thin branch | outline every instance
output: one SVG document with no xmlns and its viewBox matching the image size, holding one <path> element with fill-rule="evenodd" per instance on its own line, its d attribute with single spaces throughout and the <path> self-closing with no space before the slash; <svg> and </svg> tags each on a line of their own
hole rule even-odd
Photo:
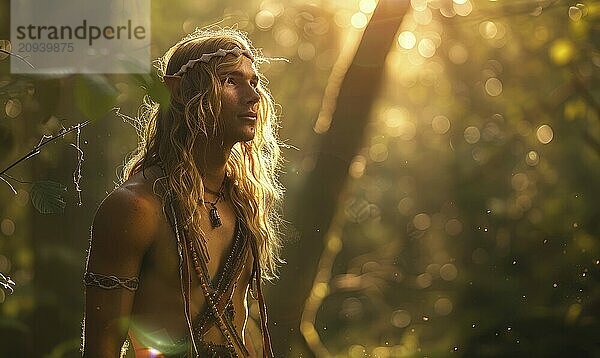
<svg viewBox="0 0 600 358">
<path fill-rule="evenodd" d="M 19 183 L 24 184 L 32 184 L 32 182 L 28 181 L 21 180 L 14 177 L 6 173 L 2 175 L 4 178 L 8 178 Z"/>
<path fill-rule="evenodd" d="M 0 273 L 0 285 L 3 289 L 11 291 L 10 292 L 11 295 L 14 291 L 13 286 L 17 285 L 16 284 L 9 276 L 5 276 L 4 274 Z"/>
<path fill-rule="evenodd" d="M 0 176 L 0 180 L 1 180 L 7 184 L 13 192 L 16 196 L 17 194 L 17 192 L 10 182 L 9 182 L 5 179 L 3 178 L 5 177 Z"/>
<path fill-rule="evenodd" d="M 0 49 L 0 53 L 3 53 L 14 56 L 18 58 L 29 65 L 32 68 L 36 68 L 32 64 L 23 57 L 19 55 L 3 49 Z"/>
<path fill-rule="evenodd" d="M 52 136 L 45 140 L 44 139 L 28 153 L 0 172 L 0 176 L 4 175 L 6 172 L 20 163 L 40 153 L 40 149 L 44 146 L 56 140 L 56 139 L 64 137 L 68 133 L 78 130 L 83 127 L 84 127 L 90 123 L 89 119 L 88 121 L 83 122 L 73 126 L 70 128 L 56 135 Z"/>
</svg>

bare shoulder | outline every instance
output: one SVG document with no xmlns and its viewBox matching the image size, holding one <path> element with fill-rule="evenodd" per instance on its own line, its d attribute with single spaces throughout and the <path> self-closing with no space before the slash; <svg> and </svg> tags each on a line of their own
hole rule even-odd
<svg viewBox="0 0 600 358">
<path fill-rule="evenodd" d="M 97 210 L 92 227 L 92 249 L 108 254 L 140 256 L 153 242 L 160 228 L 162 220 L 162 201 L 153 191 L 153 176 L 147 176 L 137 173 L 117 188 L 105 198 Z"/>
</svg>

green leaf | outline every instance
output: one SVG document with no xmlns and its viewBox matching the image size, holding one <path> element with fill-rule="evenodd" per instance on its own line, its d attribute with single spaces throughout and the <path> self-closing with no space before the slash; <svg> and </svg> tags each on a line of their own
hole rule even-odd
<svg viewBox="0 0 600 358">
<path fill-rule="evenodd" d="M 96 120 L 102 117 L 115 106 L 118 92 L 107 80 L 105 76 L 99 75 L 86 75 L 78 77 L 75 83 L 74 90 L 75 103 L 77 107 L 84 115 L 88 119 L 92 121 Z"/>
<path fill-rule="evenodd" d="M 42 181 L 38 181 L 34 182 L 30 193 L 33 206 L 41 213 L 43 214 L 62 213 L 66 205 L 62 195 L 66 191 L 66 187 L 59 183 L 51 181 L 46 180 Z"/>
</svg>

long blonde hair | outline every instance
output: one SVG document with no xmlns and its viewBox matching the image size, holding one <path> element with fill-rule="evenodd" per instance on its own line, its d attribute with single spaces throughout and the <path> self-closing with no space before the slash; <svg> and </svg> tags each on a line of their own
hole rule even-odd
<svg viewBox="0 0 600 358">
<path fill-rule="evenodd" d="M 200 227 L 201 208 L 204 204 L 200 199 L 204 193 L 203 178 L 196 164 L 193 149 L 204 148 L 212 141 L 223 141 L 223 124 L 220 117 L 222 84 L 216 70 L 235 66 L 241 62 L 243 55 L 236 58 L 232 56 L 214 57 L 207 63 L 200 62 L 182 76 L 177 93 L 171 93 L 169 106 L 162 106 L 146 96 L 136 119 L 139 125 L 139 145 L 124 166 L 122 181 L 151 166 L 161 164 L 168 174 L 164 184 L 167 193 L 175 198 L 178 211 L 189 236 L 205 242 L 205 237 Z M 283 188 L 278 181 L 281 161 L 278 137 L 279 119 L 272 96 L 266 87 L 267 81 L 257 68 L 259 64 L 269 60 L 262 56 L 261 51 L 254 48 L 246 35 L 235 29 L 202 30 L 197 29 L 169 49 L 155 64 L 159 76 L 172 75 L 191 59 L 197 59 L 203 54 L 237 47 L 251 52 L 259 79 L 257 90 L 260 96 L 254 140 L 235 144 L 226 165 L 226 169 L 230 184 L 227 189 L 237 215 L 242 218 L 256 241 L 259 250 L 259 261 L 263 278 L 269 280 L 276 278 L 278 265 L 282 262 L 280 255 L 281 244 L 280 233 L 281 218 L 280 213 Z"/>
</svg>

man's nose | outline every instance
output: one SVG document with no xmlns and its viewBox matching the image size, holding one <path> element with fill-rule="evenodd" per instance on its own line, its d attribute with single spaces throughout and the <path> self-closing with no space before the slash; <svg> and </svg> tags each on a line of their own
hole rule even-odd
<svg viewBox="0 0 600 358">
<path fill-rule="evenodd" d="M 247 103 L 253 105 L 259 102 L 260 98 L 260 96 L 257 88 L 251 85 L 248 85 L 249 89 L 247 93 Z"/>
</svg>

